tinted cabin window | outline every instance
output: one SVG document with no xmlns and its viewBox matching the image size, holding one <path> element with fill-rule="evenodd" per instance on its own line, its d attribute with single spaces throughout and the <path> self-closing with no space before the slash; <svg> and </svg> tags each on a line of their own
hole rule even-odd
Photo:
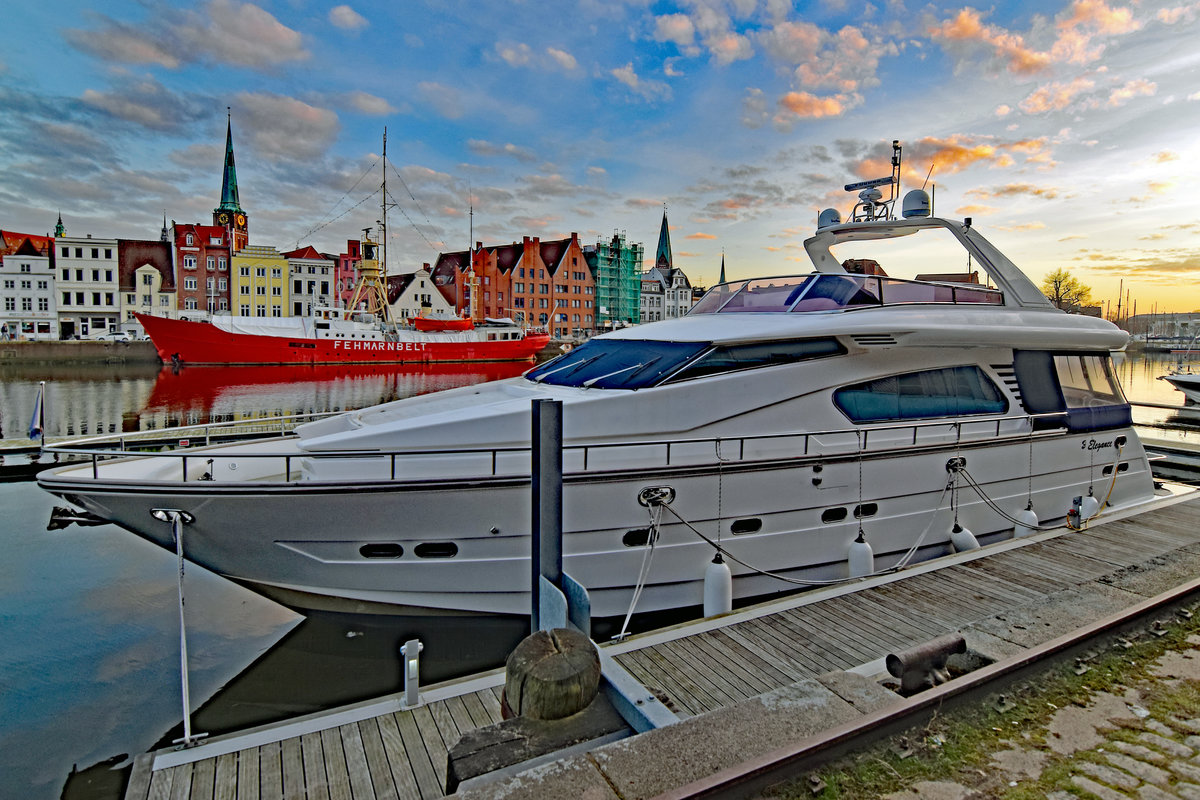
<svg viewBox="0 0 1200 800">
<path fill-rule="evenodd" d="M 715 347 L 668 378 L 666 382 L 671 383 L 693 379 L 709 375 L 753 368 L 768 367 L 828 356 L 845 354 L 845 350 L 834 338 L 787 341 L 779 341 Z"/>
<path fill-rule="evenodd" d="M 841 388 L 834 392 L 834 403 L 848 418 L 858 423 L 1002 413 L 1007 410 L 1007 402 L 1000 390 L 977 366 L 964 366 L 897 375 Z"/>
<path fill-rule="evenodd" d="M 532 370 L 524 376 L 529 380 L 557 385 L 611 389 L 635 389 L 654 384 L 662 377 L 710 346 L 708 342 L 675 342 L 619 339 L 595 339 L 587 342 L 575 349 Z"/>
</svg>

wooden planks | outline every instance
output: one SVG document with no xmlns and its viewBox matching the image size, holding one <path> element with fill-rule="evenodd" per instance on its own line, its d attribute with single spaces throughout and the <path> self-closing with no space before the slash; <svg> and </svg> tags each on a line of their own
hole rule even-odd
<svg viewBox="0 0 1200 800">
<path fill-rule="evenodd" d="M 900 580 L 808 602 L 803 599 L 767 614 L 656 641 L 614 657 L 645 685 L 665 692 L 680 716 L 697 716 L 821 673 L 854 667 L 1011 609 L 1035 605 L 1055 593 L 1093 582 L 1111 573 L 1181 549 L 1200 550 L 1200 502 L 1186 502 L 1124 520 L 1044 540 L 968 562 L 906 576 Z M 416 709 L 395 712 L 155 772 L 145 756 L 136 762 L 126 796 L 127 800 L 426 800 L 442 796 L 447 752 L 463 733 L 501 720 L 499 686 L 432 701 Z"/>
</svg>

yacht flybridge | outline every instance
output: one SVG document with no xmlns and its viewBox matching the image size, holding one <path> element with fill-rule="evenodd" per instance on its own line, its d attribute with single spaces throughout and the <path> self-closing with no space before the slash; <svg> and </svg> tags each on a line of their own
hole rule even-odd
<svg viewBox="0 0 1200 800">
<path fill-rule="evenodd" d="M 550 397 L 564 404 L 564 569 L 589 589 L 595 616 L 624 615 L 639 589 L 638 612 L 701 604 L 705 569 L 719 548 L 732 568 L 734 598 L 748 598 L 893 568 L 1064 523 L 1080 527 L 1099 514 L 1148 502 L 1156 490 L 1109 356 L 1127 336 L 1106 321 L 1055 310 L 1028 277 L 966 222 L 933 217 L 925 192 L 909 192 L 897 219 L 899 147 L 895 145 L 892 178 L 846 187 L 861 193 L 849 219 L 822 211 L 817 232 L 804 243 L 815 270 L 809 274 L 729 282 L 711 289 L 685 317 L 608 332 L 516 378 L 391 402 L 302 425 L 289 437 L 147 454 L 94 451 L 89 462 L 50 469 L 38 477 L 41 487 L 170 550 L 173 527 L 150 512 L 168 508 L 186 513 L 186 556 L 201 565 L 297 606 L 384 606 L 528 614 L 531 401 Z M 896 241 L 926 275 L 913 279 L 894 277 L 888 260 L 834 256 L 846 245 L 865 251 Z M 948 264 L 929 260 L 920 240 L 939 231 L 958 249 Z"/>
</svg>

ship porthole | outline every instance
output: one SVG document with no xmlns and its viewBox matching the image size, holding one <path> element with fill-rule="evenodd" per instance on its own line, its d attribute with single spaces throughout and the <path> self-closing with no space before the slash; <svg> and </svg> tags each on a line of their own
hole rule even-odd
<svg viewBox="0 0 1200 800">
<path fill-rule="evenodd" d="M 402 546 L 395 543 L 379 542 L 377 543 L 368 543 L 360 546 L 359 551 L 364 558 L 383 559 L 396 559 L 402 556 L 404 551 Z"/>
<path fill-rule="evenodd" d="M 454 558 L 458 553 L 458 545 L 452 542 L 427 542 L 416 545 L 413 551 L 416 556 L 422 558 Z"/>
</svg>

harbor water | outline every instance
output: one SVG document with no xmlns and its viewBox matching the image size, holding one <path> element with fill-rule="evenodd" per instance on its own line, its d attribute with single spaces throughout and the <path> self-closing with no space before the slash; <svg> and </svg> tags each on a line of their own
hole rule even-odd
<svg viewBox="0 0 1200 800">
<path fill-rule="evenodd" d="M 0 561 L 0 796 L 48 800 L 59 797 L 118 798 L 124 766 L 138 753 L 170 743 L 182 734 L 177 573 L 174 556 L 110 525 L 47 532 L 46 523 L 57 500 L 29 481 L 0 483 L 0 540 L 6 557 Z M 217 734 L 401 690 L 398 646 L 411 637 L 422 639 L 421 681 L 429 683 L 499 665 L 527 629 L 524 619 L 477 617 L 391 617 L 312 613 L 304 617 L 190 564 L 184 578 L 193 731 Z M 46 428 L 51 437 L 123 432 L 285 414 L 348 410 L 402 397 L 519 374 L 527 364 L 432 369 L 337 367 L 185 367 L 176 371 L 151 367 L 78 366 L 0 367 L 0 440 L 25 438 L 39 382 L 46 381 Z M 1117 364 L 1128 397 L 1135 402 L 1182 406 L 1182 396 L 1158 377 L 1175 366 L 1178 356 L 1145 354 L 1122 357 Z M 1135 421 L 1160 438 L 1185 438 L 1200 433 L 1200 415 L 1159 408 L 1135 408 Z"/>
</svg>

